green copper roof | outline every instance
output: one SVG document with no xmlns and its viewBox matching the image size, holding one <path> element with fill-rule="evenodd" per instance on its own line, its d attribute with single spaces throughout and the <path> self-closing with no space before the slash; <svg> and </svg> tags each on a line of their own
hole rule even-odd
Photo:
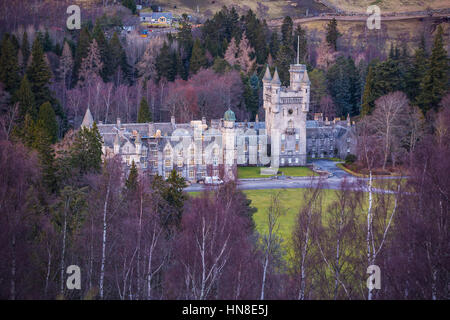
<svg viewBox="0 0 450 320">
<path fill-rule="evenodd" d="M 236 121 L 235 113 L 230 109 L 229 109 L 225 112 L 224 116 L 224 120 L 227 121 Z"/>
</svg>

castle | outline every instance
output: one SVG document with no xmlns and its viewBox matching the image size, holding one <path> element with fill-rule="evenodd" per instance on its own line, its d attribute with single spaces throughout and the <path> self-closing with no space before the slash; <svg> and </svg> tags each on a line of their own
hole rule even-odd
<svg viewBox="0 0 450 320">
<path fill-rule="evenodd" d="M 121 123 L 120 118 L 113 124 L 99 123 L 98 128 L 103 139 L 102 151 L 105 158 L 120 155 L 125 165 L 129 167 L 134 162 L 139 169 L 167 177 L 174 168 L 188 181 L 194 182 L 206 176 L 219 176 L 234 179 L 232 169 L 236 166 L 264 166 L 276 170 L 280 167 L 289 166 L 305 166 L 308 158 L 339 157 L 343 158 L 353 150 L 352 128 L 349 117 L 343 121 L 339 118 L 330 121 L 319 114 L 314 114 L 314 120 L 306 120 L 309 109 L 310 83 L 306 66 L 298 63 L 290 66 L 290 87 L 282 87 L 277 69 L 272 77 L 268 66 L 263 79 L 263 105 L 265 112 L 265 122 L 260 122 L 257 117 L 254 122 L 237 122 L 234 112 L 229 109 L 222 119 L 214 119 L 208 124 L 205 118 L 187 123 L 176 123 L 173 115 L 170 122 L 160 123 Z M 91 127 L 93 123 L 93 118 L 88 108 L 81 126 Z"/>
</svg>

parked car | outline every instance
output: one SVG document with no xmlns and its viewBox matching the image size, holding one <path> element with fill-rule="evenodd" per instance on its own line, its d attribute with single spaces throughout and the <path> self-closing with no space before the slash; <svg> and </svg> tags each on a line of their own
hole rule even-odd
<svg viewBox="0 0 450 320">
<path fill-rule="evenodd" d="M 208 176 L 204 178 L 204 183 L 207 185 L 218 185 L 223 184 L 223 182 L 219 177 L 215 176 L 209 177 L 211 176 Z"/>
</svg>

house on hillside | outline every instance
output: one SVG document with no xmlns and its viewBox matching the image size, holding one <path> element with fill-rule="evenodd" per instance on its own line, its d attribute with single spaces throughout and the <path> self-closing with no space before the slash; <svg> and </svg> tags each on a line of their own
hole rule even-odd
<svg viewBox="0 0 450 320">
<path fill-rule="evenodd" d="M 173 16 L 171 12 L 150 12 L 152 13 L 146 12 L 141 12 L 140 15 L 140 21 L 142 22 L 158 24 L 169 25 L 171 24 L 173 20 Z"/>
</svg>

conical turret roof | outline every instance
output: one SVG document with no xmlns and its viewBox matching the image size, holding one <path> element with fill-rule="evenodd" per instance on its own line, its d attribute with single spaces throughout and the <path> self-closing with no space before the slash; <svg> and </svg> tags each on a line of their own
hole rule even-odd
<svg viewBox="0 0 450 320">
<path fill-rule="evenodd" d="M 277 69 L 276 67 L 275 72 L 273 78 L 271 82 L 271 84 L 275 84 L 280 85 L 281 83 L 278 73 Z"/>
<path fill-rule="evenodd" d="M 304 73 L 303 77 L 302 82 L 307 83 L 308 83 L 309 85 L 310 81 L 307 70 L 305 70 Z"/>
<path fill-rule="evenodd" d="M 93 117 L 90 111 L 89 106 L 87 109 L 81 125 L 81 127 L 91 128 L 94 122 Z"/>
<path fill-rule="evenodd" d="M 271 81 L 272 79 L 272 78 L 268 64 L 267 66 L 263 80 L 267 81 Z"/>
</svg>

